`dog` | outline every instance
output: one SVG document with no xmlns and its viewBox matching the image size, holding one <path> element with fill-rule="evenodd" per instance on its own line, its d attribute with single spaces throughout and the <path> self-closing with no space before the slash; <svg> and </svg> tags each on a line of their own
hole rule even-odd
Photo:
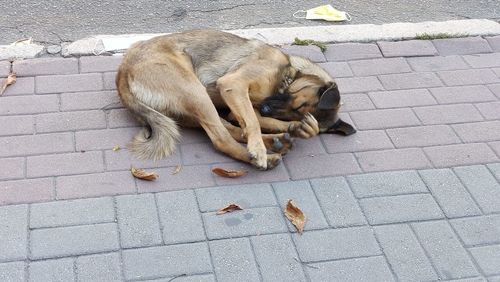
<svg viewBox="0 0 500 282">
<path fill-rule="evenodd" d="M 278 165 L 282 157 L 291 147 L 293 137 L 308 138 L 327 132 L 341 132 L 348 136 L 356 131 L 353 127 L 339 118 L 340 96 L 337 84 L 325 70 L 308 60 L 300 57 L 287 55 L 278 48 L 257 40 L 242 38 L 232 34 L 214 30 L 195 30 L 156 37 L 146 41 L 137 42 L 128 49 L 119 68 L 116 78 L 118 93 L 122 102 L 145 127 L 134 138 L 128 148 L 140 159 L 160 159 L 172 153 L 180 136 L 178 126 L 204 128 L 216 149 L 238 160 L 251 164 L 261 170 L 271 169 Z M 238 126 L 230 122 L 237 122 Z"/>
</svg>

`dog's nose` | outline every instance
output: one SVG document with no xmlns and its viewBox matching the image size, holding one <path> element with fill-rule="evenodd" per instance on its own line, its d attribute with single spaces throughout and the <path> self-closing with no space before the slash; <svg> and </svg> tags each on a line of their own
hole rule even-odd
<svg viewBox="0 0 500 282">
<path fill-rule="evenodd" d="M 272 114 L 272 110 L 271 106 L 270 106 L 266 104 L 262 104 L 260 108 L 260 112 L 262 116 L 268 116 Z"/>
</svg>

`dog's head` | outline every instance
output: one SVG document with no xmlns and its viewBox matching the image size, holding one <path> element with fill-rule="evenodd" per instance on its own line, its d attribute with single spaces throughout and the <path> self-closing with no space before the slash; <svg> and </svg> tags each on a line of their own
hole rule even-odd
<svg viewBox="0 0 500 282">
<path fill-rule="evenodd" d="M 355 133 L 356 131 L 351 125 L 341 120 L 338 113 L 341 105 L 341 98 L 338 86 L 323 69 L 307 60 L 295 57 L 290 57 L 292 65 L 297 69 L 292 82 L 280 93 L 268 97 L 261 103 L 260 110 L 261 115 L 267 117 L 272 117 L 281 120 L 286 120 L 290 121 L 303 119 L 306 113 L 311 113 L 318 121 L 321 133 L 338 133 L 348 135 Z"/>
</svg>

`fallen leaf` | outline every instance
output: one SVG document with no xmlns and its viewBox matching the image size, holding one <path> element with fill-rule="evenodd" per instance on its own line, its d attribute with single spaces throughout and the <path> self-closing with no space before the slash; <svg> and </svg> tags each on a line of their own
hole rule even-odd
<svg viewBox="0 0 500 282">
<path fill-rule="evenodd" d="M 141 169 L 137 169 L 132 167 L 131 170 L 132 175 L 137 178 L 139 179 L 151 181 L 155 180 L 160 176 L 155 172 L 146 172 L 145 170 Z"/>
<path fill-rule="evenodd" d="M 182 170 L 182 166 L 181 165 L 177 165 L 175 169 L 172 173 L 172 175 L 174 175 L 178 173 Z"/>
<path fill-rule="evenodd" d="M 212 172 L 220 176 L 230 178 L 235 178 L 243 176 L 247 174 L 249 172 L 242 170 L 228 170 L 216 167 L 212 169 Z"/>
<path fill-rule="evenodd" d="M 218 210 L 216 214 L 216 215 L 220 215 L 225 213 L 232 212 L 236 210 L 242 210 L 242 209 L 239 205 L 232 203 L 230 203 L 230 204 L 223 208 Z"/>
<path fill-rule="evenodd" d="M 2 86 L 0 88 L 0 96 L 2 95 L 7 87 L 15 83 L 17 79 L 16 73 L 10 73 L 7 78 L 2 84 Z"/>
<path fill-rule="evenodd" d="M 33 39 L 31 38 L 23 38 L 25 39 L 20 39 L 12 43 L 11 42 L 11 46 L 18 46 L 29 45 L 33 43 Z"/>
<path fill-rule="evenodd" d="M 296 206 L 295 205 L 291 199 L 289 199 L 286 207 L 284 211 L 285 215 L 297 229 L 300 234 L 303 232 L 306 220 L 306 218 L 302 211 Z"/>
<path fill-rule="evenodd" d="M 118 145 L 116 145 L 111 149 L 116 152 L 117 151 L 121 149 L 122 148 Z"/>
</svg>

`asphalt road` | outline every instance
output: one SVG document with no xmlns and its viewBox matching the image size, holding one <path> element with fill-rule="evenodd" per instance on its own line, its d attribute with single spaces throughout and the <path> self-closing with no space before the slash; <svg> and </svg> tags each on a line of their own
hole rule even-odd
<svg viewBox="0 0 500 282">
<path fill-rule="evenodd" d="M 337 9 L 348 11 L 354 19 L 348 24 L 404 22 L 439 21 L 455 19 L 482 18 L 500 20 L 500 0 L 344 0 L 332 1 L 312 0 L 306 1 L 286 0 L 276 1 L 254 0 L 233 1 L 227 0 L 91 0 L 84 1 L 35 0 L 0 0 L 0 44 L 7 44 L 21 38 L 32 37 L 39 42 L 58 44 L 63 41 L 72 41 L 96 34 L 151 33 L 180 31 L 195 28 L 207 27 L 221 29 L 231 29 L 263 27 L 281 27 L 332 24 L 324 22 L 293 18 L 292 14 L 298 10 L 312 8 L 319 5 L 331 3 Z"/>
</svg>

